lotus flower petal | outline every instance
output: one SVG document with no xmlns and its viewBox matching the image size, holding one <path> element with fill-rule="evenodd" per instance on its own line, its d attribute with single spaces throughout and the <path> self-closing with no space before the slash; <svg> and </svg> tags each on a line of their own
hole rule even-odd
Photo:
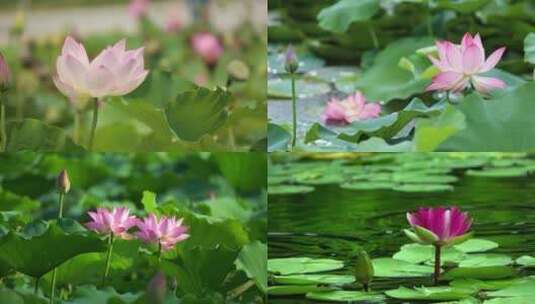
<svg viewBox="0 0 535 304">
<path fill-rule="evenodd" d="M 190 237 L 187 233 L 188 228 L 182 224 L 182 219 L 177 220 L 175 217 L 167 217 L 163 216 L 158 220 L 154 214 L 151 214 L 144 219 L 137 222 L 139 230 L 136 235 L 142 240 L 147 243 L 153 243 L 160 244 L 163 251 L 171 250 L 178 243 Z"/>
<path fill-rule="evenodd" d="M 116 237 L 127 239 L 132 237 L 127 233 L 129 229 L 135 226 L 139 220 L 134 216 L 130 216 L 130 210 L 124 207 L 118 207 L 120 208 L 115 208 L 110 211 L 104 208 L 97 208 L 96 212 L 88 212 L 88 214 L 91 219 L 92 220 L 84 225 L 88 228 L 102 234 L 107 234 L 112 233 Z"/>
<path fill-rule="evenodd" d="M 462 212 L 457 207 L 448 208 L 438 207 L 436 208 L 421 208 L 415 213 L 407 213 L 407 218 L 410 225 L 417 231 L 428 231 L 436 235 L 438 239 L 437 242 L 444 244 L 469 232 L 473 220 L 467 214 Z M 431 242 L 432 238 L 427 241 Z"/>
<path fill-rule="evenodd" d="M 348 124 L 354 121 L 371 119 L 379 117 L 381 110 L 380 104 L 376 103 L 367 103 L 364 95 L 358 91 L 354 94 L 349 96 L 345 99 L 340 101 L 334 98 L 328 102 L 320 118 L 327 124 Z"/>
<path fill-rule="evenodd" d="M 485 61 L 485 52 L 479 33 L 474 36 L 467 32 L 463 37 L 460 46 L 448 41 L 437 41 L 436 45 L 439 57 L 438 59 L 432 56 L 428 56 L 429 60 L 440 70 L 439 74 L 433 78 L 432 82 L 426 89 L 426 91 L 435 91 L 433 90 L 458 92 L 465 89 L 471 81 L 475 89 L 481 93 L 485 94 L 494 89 L 504 87 L 506 83 L 493 81 L 484 78 L 478 81 L 482 77 L 478 75 L 487 72 L 493 68 L 500 60 L 505 50 L 504 46 L 494 52 Z"/>
<path fill-rule="evenodd" d="M 100 98 L 108 96 L 121 96 L 129 93 L 138 87 L 145 79 L 149 72 L 144 69 L 143 48 L 132 50 L 126 50 L 126 40 L 121 40 L 114 45 L 106 48 L 90 63 L 85 50 L 82 44 L 78 43 L 71 37 L 67 37 L 63 47 L 62 53 L 58 58 L 56 64 L 57 70 L 57 74 L 54 78 L 54 82 L 57 88 L 73 102 L 83 97 L 87 97 Z"/>
</svg>

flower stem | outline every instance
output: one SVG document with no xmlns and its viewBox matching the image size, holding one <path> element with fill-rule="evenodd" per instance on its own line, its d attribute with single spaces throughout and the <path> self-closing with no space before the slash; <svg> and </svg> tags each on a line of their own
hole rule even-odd
<svg viewBox="0 0 535 304">
<path fill-rule="evenodd" d="M 0 99 L 1 97 L 0 104 L 0 132 L 1 146 L 0 148 L 3 153 L 6 150 L 7 144 L 6 121 L 6 112 L 5 105 L 4 94 L 0 94 Z"/>
<path fill-rule="evenodd" d="M 34 294 L 36 295 L 38 294 L 39 286 L 40 278 L 36 278 L 35 281 L 34 290 Z"/>
<path fill-rule="evenodd" d="M 432 25 L 432 16 L 431 9 L 428 4 L 426 12 L 426 19 L 428 35 L 430 36 L 434 36 Z"/>
<path fill-rule="evenodd" d="M 105 269 L 103 277 L 102 284 L 104 285 L 109 274 L 110 267 L 111 263 L 111 258 L 113 247 L 114 240 L 114 236 L 113 233 L 110 233 L 108 240 L 108 249 L 107 253 Z"/>
<path fill-rule="evenodd" d="M 93 145 L 95 134 L 96 129 L 98 121 L 98 115 L 99 105 L 99 101 L 95 99 L 94 104 L 93 113 L 93 117 L 91 131 L 90 135 L 89 144 L 88 148 L 90 152 L 93 150 Z"/>
<path fill-rule="evenodd" d="M 160 264 L 161 260 L 162 248 L 161 241 L 159 241 L 158 244 L 158 264 Z"/>
<path fill-rule="evenodd" d="M 75 143 L 79 144 L 80 138 L 81 119 L 81 114 L 79 110 L 75 110 L 74 117 L 74 118 L 73 139 Z"/>
<path fill-rule="evenodd" d="M 50 293 L 50 304 L 53 304 L 55 295 L 55 289 L 57 274 L 57 268 L 54 268 L 52 275 L 52 279 Z M 65 193 L 61 192 L 59 194 L 59 203 L 58 220 L 62 218 L 63 216 L 64 199 Z M 38 284 L 38 283 L 39 282 L 35 283 Z"/>
<path fill-rule="evenodd" d="M 379 49 L 380 48 L 379 41 L 376 34 L 375 29 L 374 29 L 372 24 L 370 22 L 368 25 L 368 29 L 373 42 L 374 47 L 375 49 Z"/>
<path fill-rule="evenodd" d="M 295 146 L 296 144 L 297 122 L 297 118 L 296 111 L 297 111 L 296 107 L 296 95 L 295 80 L 295 76 L 292 72 L 291 77 L 292 97 L 292 111 L 293 123 L 293 127 L 292 132 L 293 130 L 292 137 L 292 151 Z"/>
<path fill-rule="evenodd" d="M 433 281 L 435 286 L 438 285 L 439 281 L 439 278 L 441 270 L 441 246 L 439 245 L 435 245 L 435 255 L 434 272 Z"/>
</svg>

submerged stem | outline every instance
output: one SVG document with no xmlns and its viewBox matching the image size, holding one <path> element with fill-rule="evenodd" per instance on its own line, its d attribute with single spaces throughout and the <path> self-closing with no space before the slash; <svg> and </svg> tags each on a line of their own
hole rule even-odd
<svg viewBox="0 0 535 304">
<path fill-rule="evenodd" d="M 292 97 L 292 111 L 293 123 L 293 127 L 292 132 L 293 130 L 292 137 L 292 151 L 295 146 L 296 144 L 297 121 L 296 110 L 297 112 L 296 105 L 296 95 L 295 80 L 295 76 L 292 72 L 291 77 Z"/>
<path fill-rule="evenodd" d="M 35 281 L 34 290 L 34 294 L 36 295 L 38 294 L 39 286 L 40 278 L 36 278 Z"/>
<path fill-rule="evenodd" d="M 104 272 L 102 283 L 104 285 L 109 274 L 110 267 L 111 263 L 111 258 L 113 247 L 114 240 L 114 236 L 113 233 L 110 233 L 108 241 L 108 249 L 106 259 L 105 271 Z"/>
<path fill-rule="evenodd" d="M 99 105 L 99 101 L 97 100 L 94 101 L 93 115 L 91 131 L 89 141 L 88 150 L 91 152 L 93 149 L 93 145 L 95 134 L 96 129 L 98 121 L 98 115 Z"/>
<path fill-rule="evenodd" d="M 434 285 L 438 285 L 439 281 L 440 274 L 441 270 L 441 246 L 439 245 L 435 245 L 435 255 L 434 274 L 433 279 Z"/>
</svg>

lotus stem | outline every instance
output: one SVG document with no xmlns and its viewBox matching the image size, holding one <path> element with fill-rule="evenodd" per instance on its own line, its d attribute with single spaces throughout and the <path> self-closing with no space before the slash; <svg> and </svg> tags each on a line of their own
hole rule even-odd
<svg viewBox="0 0 535 304">
<path fill-rule="evenodd" d="M 89 144 L 88 148 L 90 152 L 93 150 L 93 146 L 96 129 L 98 121 L 98 115 L 99 105 L 99 101 L 97 100 L 94 101 L 93 115 L 91 131 L 90 135 Z"/>
<path fill-rule="evenodd" d="M 428 35 L 430 36 L 434 36 L 432 25 L 432 15 L 431 10 L 428 4 L 427 8 L 426 13 L 426 19 Z"/>
<path fill-rule="evenodd" d="M 34 294 L 36 295 L 38 294 L 39 286 L 40 278 L 36 278 L 35 281 L 34 290 Z"/>
<path fill-rule="evenodd" d="M 160 240 L 158 243 L 158 263 L 159 265 L 161 261 L 162 247 Z"/>
<path fill-rule="evenodd" d="M 113 247 L 114 241 L 114 237 L 113 233 L 110 233 L 108 240 L 108 249 L 106 259 L 105 269 L 102 282 L 102 285 L 104 285 L 106 281 L 109 274 L 111 263 L 111 258 Z"/>
<path fill-rule="evenodd" d="M 7 144 L 6 119 L 6 113 L 4 96 L 0 96 L 1 100 L 0 101 L 0 127 L 1 147 L 1 151 L 3 152 L 6 150 Z"/>
<path fill-rule="evenodd" d="M 368 27 L 370 35 L 372 39 L 373 43 L 375 49 L 379 49 L 380 47 L 379 41 L 374 28 L 372 24 L 370 23 L 368 23 Z"/>
<path fill-rule="evenodd" d="M 439 280 L 441 269 L 441 246 L 439 245 L 435 245 L 435 257 L 434 270 L 433 281 L 435 286 L 437 286 L 439 282 Z"/>
<path fill-rule="evenodd" d="M 50 304 L 54 304 L 55 290 L 57 274 L 57 268 L 54 268 L 52 275 L 51 289 L 50 292 Z M 59 203 L 58 220 L 60 220 L 63 216 L 64 199 L 65 193 L 61 191 L 59 193 Z M 38 287 L 38 280 L 36 283 L 36 290 Z"/>
<path fill-rule="evenodd" d="M 292 96 L 292 107 L 293 127 L 292 132 L 293 130 L 292 137 L 292 151 L 296 144 L 297 126 L 297 118 L 296 111 L 297 113 L 296 104 L 296 97 L 295 80 L 295 76 L 292 72 L 291 74 L 291 78 Z"/>
<path fill-rule="evenodd" d="M 78 144 L 80 140 L 80 136 L 81 120 L 81 114 L 79 110 L 75 110 L 74 117 L 74 121 L 73 136 L 74 142 Z"/>
</svg>

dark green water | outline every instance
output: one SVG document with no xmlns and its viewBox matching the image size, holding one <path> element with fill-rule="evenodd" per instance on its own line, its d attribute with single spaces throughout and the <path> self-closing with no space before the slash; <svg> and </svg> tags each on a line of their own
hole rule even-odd
<svg viewBox="0 0 535 304">
<path fill-rule="evenodd" d="M 270 195 L 269 200 L 269 258 L 299 256 L 331 258 L 345 260 L 354 244 L 364 247 L 372 257 L 390 256 L 397 251 L 402 245 L 410 242 L 401 230 L 407 227 L 406 212 L 422 206 L 456 205 L 469 212 L 474 219 L 473 230 L 477 238 L 485 238 L 499 243 L 500 247 L 492 252 L 505 253 L 515 258 L 522 255 L 535 253 L 535 178 L 488 178 L 464 176 L 459 172 L 459 181 L 454 184 L 455 190 L 451 192 L 425 193 L 407 193 L 381 190 L 365 191 L 352 191 L 339 188 L 338 185 L 318 186 L 314 192 L 298 195 Z M 430 280 L 408 280 L 377 279 L 372 287 L 376 290 L 384 290 L 404 285 L 426 284 Z M 270 297 L 270 303 L 316 303 L 300 297 Z M 351 274 L 350 265 L 338 273 Z"/>
</svg>

